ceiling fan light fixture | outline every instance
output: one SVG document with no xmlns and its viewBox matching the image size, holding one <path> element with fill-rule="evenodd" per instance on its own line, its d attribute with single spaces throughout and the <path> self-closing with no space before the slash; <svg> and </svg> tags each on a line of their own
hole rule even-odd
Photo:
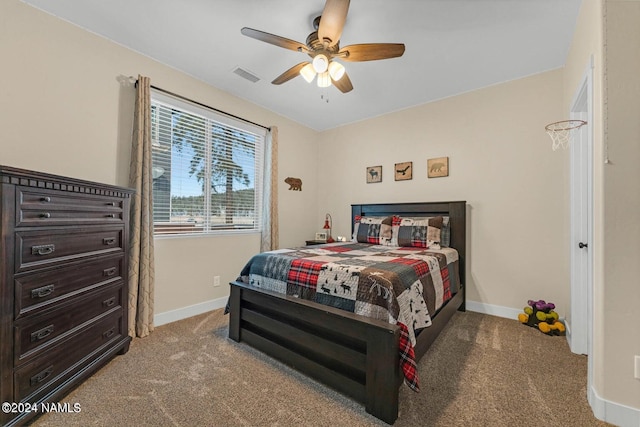
<svg viewBox="0 0 640 427">
<path fill-rule="evenodd" d="M 331 84 L 331 79 L 328 71 L 324 71 L 326 72 L 320 73 L 318 74 L 317 83 L 318 87 L 325 88 L 325 87 L 329 87 Z"/>
<path fill-rule="evenodd" d="M 340 47 L 340 40 L 349 9 L 350 0 L 325 0 L 325 6 L 320 16 L 316 16 L 313 22 L 314 31 L 307 36 L 305 44 L 283 37 L 247 27 L 241 28 L 241 34 L 263 42 L 300 53 L 306 53 L 312 60 L 307 59 L 291 67 L 274 79 L 271 83 L 275 85 L 280 85 L 300 75 L 310 84 L 317 75 L 317 86 L 324 88 L 334 85 L 340 92 L 347 93 L 353 90 L 353 85 L 347 72 L 341 62 L 334 62 L 334 58 L 341 61 L 358 62 L 380 60 L 401 57 L 405 50 L 405 45 L 401 43 L 367 43 L 357 44 Z"/>
<path fill-rule="evenodd" d="M 328 71 L 331 77 L 334 81 L 337 81 L 341 79 L 345 73 L 345 67 L 341 64 L 335 61 L 333 61 L 329 64 Z"/>
<path fill-rule="evenodd" d="M 304 78 L 307 83 L 311 83 L 315 77 L 316 76 L 316 72 L 312 64 L 310 63 L 309 63 L 303 67 L 300 71 L 300 75 Z"/>
<path fill-rule="evenodd" d="M 323 73 L 327 71 L 329 63 L 329 61 L 326 55 L 322 54 L 317 54 L 313 59 L 312 63 L 313 65 L 314 70 L 318 73 Z"/>
</svg>

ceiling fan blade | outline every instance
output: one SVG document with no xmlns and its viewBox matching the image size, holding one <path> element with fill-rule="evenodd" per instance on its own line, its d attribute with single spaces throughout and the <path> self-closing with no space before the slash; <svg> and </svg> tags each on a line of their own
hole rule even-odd
<svg viewBox="0 0 640 427">
<path fill-rule="evenodd" d="M 340 58 L 345 61 L 349 61 L 353 62 L 360 61 L 367 61 L 393 58 L 402 56 L 405 50 L 405 45 L 396 43 L 371 43 L 369 44 L 360 44 L 345 46 L 335 56 Z"/>
<path fill-rule="evenodd" d="M 310 62 L 302 62 L 292 67 L 273 80 L 271 84 L 279 85 L 290 80 L 296 76 L 300 75 L 300 70 L 306 65 Z"/>
<path fill-rule="evenodd" d="M 274 45 L 288 49 L 301 52 L 308 52 L 307 46 L 299 42 L 272 34 L 246 27 L 241 28 L 241 33 L 246 36 Z"/>
<path fill-rule="evenodd" d="M 318 30 L 318 37 L 321 42 L 323 41 L 328 42 L 329 46 L 333 46 L 339 42 L 346 19 L 350 2 L 350 0 L 327 0 L 320 19 Z"/>
<path fill-rule="evenodd" d="M 346 72 L 345 72 L 343 76 L 338 80 L 337 81 L 332 79 L 332 82 L 335 87 L 339 89 L 342 93 L 346 93 L 352 90 L 353 86 Z"/>
</svg>

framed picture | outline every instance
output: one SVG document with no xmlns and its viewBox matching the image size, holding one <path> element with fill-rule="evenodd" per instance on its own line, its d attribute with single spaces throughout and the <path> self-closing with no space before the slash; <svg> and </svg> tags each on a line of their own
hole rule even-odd
<svg viewBox="0 0 640 427">
<path fill-rule="evenodd" d="M 401 163 L 396 163 L 394 169 L 395 181 L 408 180 L 412 180 L 412 162 L 403 162 Z"/>
<path fill-rule="evenodd" d="M 378 183 L 382 181 L 382 166 L 371 166 L 366 168 L 366 182 L 369 183 Z"/>
<path fill-rule="evenodd" d="M 326 241 L 327 239 L 327 233 L 325 232 L 319 232 L 315 233 L 315 240 L 318 241 Z"/>
<path fill-rule="evenodd" d="M 439 158 L 427 159 L 427 166 L 428 178 L 437 177 L 445 177 L 449 175 L 449 164 L 448 166 L 449 161 L 448 157 L 441 157 Z"/>
</svg>

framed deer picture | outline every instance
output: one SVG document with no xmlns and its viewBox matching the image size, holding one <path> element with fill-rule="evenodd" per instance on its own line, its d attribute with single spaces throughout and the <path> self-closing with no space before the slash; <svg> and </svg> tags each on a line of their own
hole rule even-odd
<svg viewBox="0 0 640 427">
<path fill-rule="evenodd" d="M 366 182 L 369 183 L 378 183 L 382 181 L 382 166 L 371 166 L 366 168 Z"/>
</svg>

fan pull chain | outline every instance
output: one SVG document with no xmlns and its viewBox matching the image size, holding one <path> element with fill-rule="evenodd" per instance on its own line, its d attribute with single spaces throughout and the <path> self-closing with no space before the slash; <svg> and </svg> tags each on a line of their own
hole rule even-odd
<svg viewBox="0 0 640 427">
<path fill-rule="evenodd" d="M 322 91 L 320 98 L 320 99 L 326 101 L 324 102 L 329 103 L 329 97 L 327 92 L 327 88 L 323 88 Z"/>
</svg>

